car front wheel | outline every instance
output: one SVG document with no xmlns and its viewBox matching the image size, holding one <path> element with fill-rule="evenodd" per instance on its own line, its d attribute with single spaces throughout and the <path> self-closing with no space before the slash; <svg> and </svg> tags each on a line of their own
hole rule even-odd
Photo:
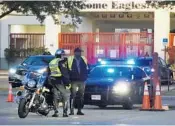
<svg viewBox="0 0 175 126">
<path fill-rule="evenodd" d="M 126 100 L 123 104 L 123 108 L 129 110 L 131 110 L 133 107 L 133 103 L 130 97 L 129 96 L 128 100 Z"/>
<path fill-rule="evenodd" d="M 170 79 L 169 84 L 172 85 L 173 85 L 174 81 L 173 83 L 174 79 L 173 81 L 173 75 L 170 75 Z"/>
<path fill-rule="evenodd" d="M 102 109 L 106 108 L 108 106 L 106 105 L 99 105 L 98 107 Z"/>
</svg>

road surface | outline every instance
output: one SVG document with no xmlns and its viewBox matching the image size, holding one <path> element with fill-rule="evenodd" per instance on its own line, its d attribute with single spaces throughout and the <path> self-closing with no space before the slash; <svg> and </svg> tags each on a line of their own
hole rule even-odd
<svg viewBox="0 0 175 126">
<path fill-rule="evenodd" d="M 8 80 L 7 76 L 0 76 L 0 90 L 3 89 L 8 89 L 9 84 L 8 86 Z M 164 91 L 168 91 L 168 86 L 166 85 L 162 85 L 161 90 Z M 174 85 L 170 85 L 170 90 L 175 89 L 175 83 Z"/>
<path fill-rule="evenodd" d="M 62 110 L 60 107 L 60 117 L 56 118 L 51 117 L 51 116 L 53 112 L 52 112 L 46 117 L 35 114 L 29 114 L 27 118 L 23 119 L 20 119 L 17 114 L 17 109 L 18 107 L 16 103 L 7 103 L 6 101 L 8 92 L 0 89 L 0 125 L 86 125 L 116 125 L 120 124 L 137 125 L 175 125 L 174 117 L 175 113 L 175 110 L 171 109 L 172 110 L 161 112 L 148 112 L 140 111 L 140 106 L 137 105 L 133 110 L 123 110 L 121 106 L 109 106 L 108 108 L 104 109 L 99 109 L 98 107 L 94 106 L 85 106 L 84 110 L 82 111 L 86 114 L 83 116 L 78 116 L 76 115 L 65 118 L 62 117 Z M 163 98 L 163 104 L 167 104 L 173 106 L 175 106 L 175 100 Z M 6 85 L 8 85 L 7 78 L 0 78 L 0 82 L 1 88 L 3 84 L 5 87 L 9 87 Z M 163 86 L 161 90 L 167 90 L 167 86 Z M 171 86 L 172 89 L 175 86 Z"/>
<path fill-rule="evenodd" d="M 123 110 L 122 107 L 118 106 L 109 106 L 108 108 L 104 109 L 99 109 L 98 107 L 94 106 L 85 106 L 84 110 L 82 111 L 86 114 L 84 116 L 80 116 L 74 115 L 75 116 L 70 116 L 67 118 L 63 118 L 62 115 L 62 111 L 60 107 L 60 117 L 56 118 L 51 117 L 51 116 L 53 112 L 50 113 L 48 117 L 40 116 L 36 114 L 29 114 L 27 118 L 23 119 L 20 119 L 17 114 L 17 104 L 13 103 L 7 103 L 6 100 L 7 96 L 0 96 L 0 104 L 1 102 L 0 109 L 0 125 L 76 125 L 106 125 L 126 124 L 131 125 L 175 125 L 174 117 L 175 111 L 173 109 L 168 111 L 160 112 L 151 112 L 139 111 L 140 106 L 136 106 L 133 110 Z M 164 100 L 164 104 L 174 104 L 175 106 L 175 101 Z"/>
</svg>

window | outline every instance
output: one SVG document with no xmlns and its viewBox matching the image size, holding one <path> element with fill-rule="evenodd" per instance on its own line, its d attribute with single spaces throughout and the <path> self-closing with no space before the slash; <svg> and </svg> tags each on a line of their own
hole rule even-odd
<svg viewBox="0 0 175 126">
<path fill-rule="evenodd" d="M 142 69 L 138 68 L 134 68 L 133 74 L 134 72 L 134 78 L 137 79 L 141 79 L 145 77 L 146 77 L 146 75 L 144 71 Z"/>
<path fill-rule="evenodd" d="M 90 74 L 89 77 L 94 78 L 104 78 L 102 77 L 107 78 L 109 77 L 114 78 L 122 77 L 127 78 L 131 78 L 132 73 L 132 69 L 129 67 L 97 67 L 93 69 Z"/>
<path fill-rule="evenodd" d="M 138 66 L 151 66 L 152 64 L 152 59 L 150 60 L 137 60 L 136 63 Z"/>
<path fill-rule="evenodd" d="M 49 63 L 54 57 L 28 57 L 23 63 L 23 65 L 32 65 L 37 66 L 48 65 Z"/>
<path fill-rule="evenodd" d="M 166 62 L 162 59 L 160 57 L 161 64 L 164 66 L 166 66 Z"/>
</svg>

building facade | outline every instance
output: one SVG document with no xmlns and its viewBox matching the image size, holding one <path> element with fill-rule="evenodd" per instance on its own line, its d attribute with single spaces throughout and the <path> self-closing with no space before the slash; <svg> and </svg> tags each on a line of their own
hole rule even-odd
<svg viewBox="0 0 175 126">
<path fill-rule="evenodd" d="M 16 48 L 25 48 L 22 41 L 28 41 L 31 46 L 30 40 L 34 43 L 34 46 L 38 46 L 42 45 L 42 44 L 35 44 L 39 41 L 43 42 L 43 44 L 46 47 L 54 54 L 55 50 L 59 47 L 59 33 L 67 32 L 78 33 L 116 33 L 120 32 L 139 33 L 146 31 L 150 36 L 147 41 L 150 42 L 154 41 L 153 47 L 155 52 L 158 52 L 160 57 L 164 58 L 164 52 L 161 50 L 164 49 L 165 43 L 163 43 L 163 40 L 168 39 L 169 42 L 169 33 L 171 29 L 175 29 L 175 9 L 157 9 L 146 6 L 144 2 L 134 1 L 130 1 L 125 3 L 121 3 L 117 1 L 108 0 L 104 1 L 95 1 L 89 0 L 83 10 L 80 11 L 85 14 L 82 18 L 82 23 L 78 24 L 78 28 L 68 28 L 63 25 L 56 25 L 53 20 L 50 16 L 47 17 L 42 26 L 41 26 L 40 22 L 37 21 L 35 16 L 15 16 L 9 15 L 0 20 L 0 53 L 1 59 L 4 59 L 4 49 L 5 49 L 12 45 Z M 60 20 L 66 24 L 71 22 L 69 18 L 64 18 L 64 16 L 60 16 Z M 8 68 L 4 65 L 7 62 L 4 60 L 1 60 L 1 68 Z M 25 38 L 24 35 L 32 35 L 38 35 L 34 37 L 29 37 Z M 142 41 L 134 36 L 133 41 L 137 40 L 138 41 Z M 23 37 L 16 36 L 23 33 Z M 148 53 L 152 50 L 147 49 Z M 101 39 L 97 38 L 97 42 Z"/>
</svg>

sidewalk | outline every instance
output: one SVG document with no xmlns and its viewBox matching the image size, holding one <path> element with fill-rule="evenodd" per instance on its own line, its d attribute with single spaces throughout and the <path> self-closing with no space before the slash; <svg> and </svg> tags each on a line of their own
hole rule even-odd
<svg viewBox="0 0 175 126">
<path fill-rule="evenodd" d="M 0 76 L 8 76 L 8 70 L 0 70 Z"/>
</svg>

